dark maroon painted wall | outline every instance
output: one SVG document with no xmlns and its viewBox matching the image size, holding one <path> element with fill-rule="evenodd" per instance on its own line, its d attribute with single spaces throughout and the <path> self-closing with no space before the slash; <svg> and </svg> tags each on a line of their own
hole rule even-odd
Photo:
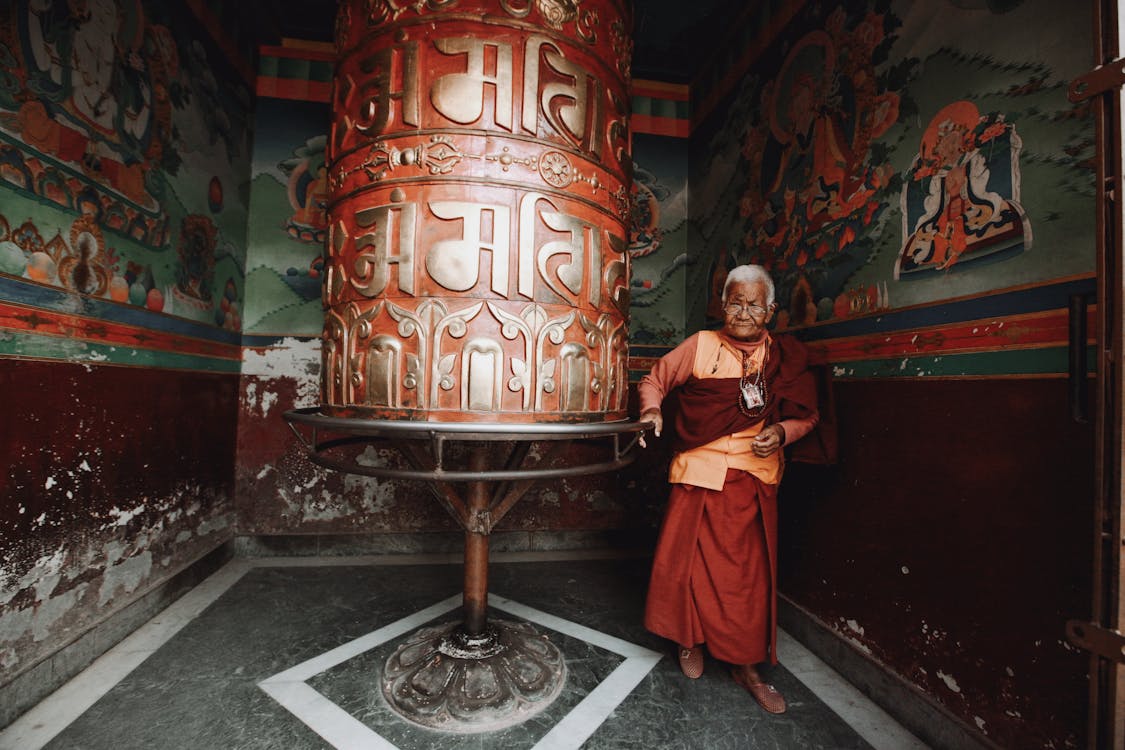
<svg viewBox="0 0 1125 750">
<path fill-rule="evenodd" d="M 1091 591 L 1094 473 L 1092 428 L 1069 420 L 1065 379 L 913 380 L 841 381 L 835 384 L 841 441 L 838 465 L 827 469 L 792 464 L 782 485 L 780 589 L 860 648 L 941 702 L 971 726 L 984 726 L 990 738 L 1005 747 L 1061 747 L 1081 742 L 1085 718 L 1087 658 L 1064 640 L 1065 620 L 1089 617 Z"/>
<path fill-rule="evenodd" d="M 30 667 L 93 624 L 225 541 L 233 532 L 232 508 L 238 376 L 230 375 L 0 358 L 0 389 L 4 426 L 0 433 L 0 453 L 6 461 L 0 476 L 0 554 L 3 558 L 0 657 L 0 684 Z"/>
</svg>

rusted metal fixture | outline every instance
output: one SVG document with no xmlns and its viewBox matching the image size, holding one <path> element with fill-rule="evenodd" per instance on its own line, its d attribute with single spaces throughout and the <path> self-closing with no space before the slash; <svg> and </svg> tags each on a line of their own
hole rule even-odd
<svg viewBox="0 0 1125 750">
<path fill-rule="evenodd" d="M 564 659 L 554 644 L 528 624 L 491 619 L 487 615 L 490 532 L 538 479 L 591 473 L 631 463 L 640 432 L 648 427 L 634 421 L 580 424 L 517 425 L 470 423 L 398 422 L 328 417 L 311 408 L 286 413 L 291 428 L 305 444 L 312 461 L 329 468 L 374 476 L 425 480 L 436 499 L 464 530 L 462 620 L 421 629 L 410 637 L 388 658 L 381 681 L 383 694 L 391 708 L 410 721 L 429 727 L 461 732 L 491 731 L 525 720 L 546 708 L 560 694 L 566 675 Z M 365 447 L 375 444 L 396 446 L 409 468 L 367 465 L 358 461 Z M 588 450 L 605 453 L 604 459 L 577 464 L 567 460 L 577 444 L 588 444 Z"/>
<path fill-rule="evenodd" d="M 487 619 L 488 531 L 474 531 L 466 526 L 464 558 L 463 621 L 425 628 L 414 634 L 393 653 L 385 665 L 381 683 L 383 694 L 391 707 L 410 720 L 429 727 L 473 732 L 493 730 L 519 722 L 543 710 L 560 694 L 566 675 L 565 661 L 557 647 L 527 623 Z M 489 508 L 488 483 L 476 480 L 468 485 L 467 508 L 470 517 L 486 516 Z M 474 470 L 483 470 L 488 459 L 487 448 L 479 445 L 471 448 L 470 465 Z"/>
<path fill-rule="evenodd" d="M 566 665 L 557 648 L 528 625 L 487 619 L 488 541 L 492 528 L 538 478 L 571 476 L 618 468 L 630 462 L 641 426 L 627 420 L 628 226 L 632 172 L 627 115 L 632 6 L 624 0 L 342 0 L 337 19 L 337 64 L 329 145 L 329 219 L 323 292 L 325 312 L 321 406 L 285 415 L 316 463 L 345 472 L 428 481 L 435 496 L 465 530 L 463 621 L 418 631 L 389 658 L 383 674 L 383 694 L 394 711 L 419 725 L 475 733 L 519 722 L 544 709 L 561 692 Z M 371 466 L 359 460 L 357 449 L 380 440 L 398 447 L 408 466 Z M 609 454 L 593 460 L 567 448 L 573 441 L 608 444 Z"/>
</svg>

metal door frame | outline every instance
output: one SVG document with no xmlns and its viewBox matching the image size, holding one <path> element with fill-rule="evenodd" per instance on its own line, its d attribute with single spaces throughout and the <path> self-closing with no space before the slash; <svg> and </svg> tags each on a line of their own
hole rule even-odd
<svg viewBox="0 0 1125 750">
<path fill-rule="evenodd" d="M 1125 45 L 1125 16 L 1119 7 L 1120 0 L 1100 0 L 1094 4 L 1095 69 L 1073 81 L 1070 93 L 1072 101 L 1091 100 L 1096 126 L 1097 201 L 1097 250 L 1096 269 L 1097 299 L 1095 428 L 1095 509 L 1093 521 L 1093 572 L 1090 622 L 1071 621 L 1067 627 L 1069 640 L 1090 651 L 1087 748 L 1125 748 L 1125 605 L 1125 557 L 1123 553 L 1125 512 L 1122 490 L 1123 407 L 1125 400 L 1122 388 L 1125 269 L 1122 175 L 1125 170 L 1123 147 L 1122 99 L 1125 80 L 1125 60 L 1118 58 Z M 1085 336 L 1076 342 L 1073 332 L 1082 327 L 1072 325 L 1072 361 L 1078 361 L 1077 349 L 1085 350 Z M 1073 380 L 1080 376 L 1072 369 L 1071 394 L 1084 395 Z M 1079 419 L 1085 404 L 1072 404 Z"/>
</svg>

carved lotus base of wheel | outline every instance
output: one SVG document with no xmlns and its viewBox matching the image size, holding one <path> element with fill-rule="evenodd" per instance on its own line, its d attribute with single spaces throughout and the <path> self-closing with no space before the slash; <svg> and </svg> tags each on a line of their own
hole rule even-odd
<svg viewBox="0 0 1125 750">
<path fill-rule="evenodd" d="M 419 630 L 387 659 L 381 684 L 384 696 L 393 710 L 410 721 L 431 728 L 464 733 L 491 731 L 518 724 L 545 709 L 561 692 L 566 672 L 564 660 L 557 647 L 527 623 L 490 619 L 483 635 L 471 636 L 465 633 L 459 621 Z"/>
</svg>

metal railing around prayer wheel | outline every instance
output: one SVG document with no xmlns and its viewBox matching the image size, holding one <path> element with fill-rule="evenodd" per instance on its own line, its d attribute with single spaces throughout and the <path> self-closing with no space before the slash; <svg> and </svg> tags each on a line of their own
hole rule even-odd
<svg viewBox="0 0 1125 750">
<path fill-rule="evenodd" d="M 566 666 L 559 650 L 525 623 L 490 621 L 487 616 L 488 535 L 535 480 L 612 470 L 630 463 L 641 426 L 627 420 L 628 227 L 631 185 L 628 114 L 631 8 L 622 0 L 342 0 L 337 19 L 337 63 L 329 144 L 329 230 L 325 248 L 322 406 L 286 413 L 315 463 L 344 472 L 425 482 L 466 533 L 463 621 L 420 631 L 389 658 L 380 684 L 391 707 L 411 722 L 456 731 L 482 731 L 521 721 L 546 707 L 561 692 Z M 406 465 L 371 465 L 360 452 L 374 442 L 395 446 Z M 567 448 L 576 442 L 593 443 L 603 455 Z"/>
</svg>

